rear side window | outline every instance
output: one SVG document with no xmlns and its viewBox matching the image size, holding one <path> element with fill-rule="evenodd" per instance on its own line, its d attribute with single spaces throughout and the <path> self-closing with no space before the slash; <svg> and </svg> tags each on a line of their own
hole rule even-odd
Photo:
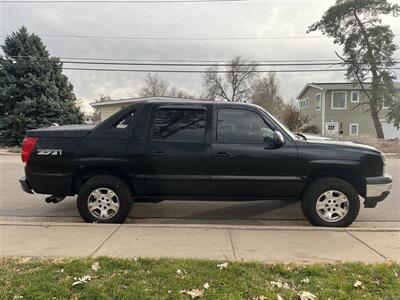
<svg viewBox="0 0 400 300">
<path fill-rule="evenodd" d="M 129 124 L 133 123 L 135 118 L 135 114 L 136 110 L 134 110 L 125 115 L 119 120 L 115 123 L 114 128 L 124 129 L 125 128 L 129 126 Z"/>
<path fill-rule="evenodd" d="M 163 108 L 157 110 L 153 123 L 152 139 L 156 140 L 173 141 L 200 142 L 204 141 L 206 118 L 206 110 L 200 109 Z"/>
</svg>

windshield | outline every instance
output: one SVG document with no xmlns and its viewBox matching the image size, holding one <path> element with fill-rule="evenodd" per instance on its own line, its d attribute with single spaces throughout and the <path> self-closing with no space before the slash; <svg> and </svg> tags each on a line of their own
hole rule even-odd
<svg viewBox="0 0 400 300">
<path fill-rule="evenodd" d="M 293 139 L 299 139 L 299 137 L 288 129 L 287 127 L 272 115 L 264 109 L 265 108 L 260 107 L 265 114 L 276 122 L 285 132 L 288 135 Z"/>
</svg>

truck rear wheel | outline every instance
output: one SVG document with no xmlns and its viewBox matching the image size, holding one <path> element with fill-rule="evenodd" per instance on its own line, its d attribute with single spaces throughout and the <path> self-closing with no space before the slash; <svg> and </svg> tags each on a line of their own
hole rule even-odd
<svg viewBox="0 0 400 300">
<path fill-rule="evenodd" d="M 100 176 L 97 176 L 90 179 L 82 185 L 77 198 L 77 204 L 78 210 L 82 218 L 87 222 L 110 223 L 122 223 L 128 216 L 131 210 L 133 197 L 129 188 L 125 182 L 118 177 L 107 175 Z"/>
<path fill-rule="evenodd" d="M 347 227 L 355 220 L 359 212 L 360 204 L 358 194 L 352 185 L 342 179 L 331 177 L 323 177 L 312 182 L 307 188 L 301 200 L 301 205 L 303 213 L 310 223 L 316 226 L 335 227 Z"/>
</svg>

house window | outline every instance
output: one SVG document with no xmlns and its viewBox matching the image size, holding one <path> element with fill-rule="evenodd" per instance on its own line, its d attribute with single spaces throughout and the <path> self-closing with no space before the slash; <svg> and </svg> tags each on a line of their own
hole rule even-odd
<svg viewBox="0 0 400 300">
<path fill-rule="evenodd" d="M 338 109 L 336 110 L 342 109 L 346 109 L 346 92 L 344 91 L 332 92 L 332 103 L 331 107 L 333 110 Z"/>
<path fill-rule="evenodd" d="M 383 108 L 386 109 L 390 108 L 392 104 L 392 98 L 387 96 L 384 96 L 383 99 Z"/>
<path fill-rule="evenodd" d="M 351 94 L 351 102 L 354 103 L 358 103 L 359 101 L 359 91 L 352 91 Z"/>
<path fill-rule="evenodd" d="M 358 135 L 359 129 L 359 125 L 356 123 L 351 123 L 349 126 L 349 131 L 350 135 Z"/>
<path fill-rule="evenodd" d="M 305 99 L 301 99 L 300 102 L 300 107 L 301 109 L 308 108 L 309 104 L 309 98 L 303 98 Z"/>
<path fill-rule="evenodd" d="M 316 111 L 322 110 L 321 109 L 321 94 L 317 94 L 316 97 L 316 105 L 315 103 Z"/>
</svg>

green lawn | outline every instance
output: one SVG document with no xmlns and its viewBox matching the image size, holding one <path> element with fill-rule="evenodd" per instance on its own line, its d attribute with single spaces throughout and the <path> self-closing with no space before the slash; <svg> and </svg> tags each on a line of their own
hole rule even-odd
<svg viewBox="0 0 400 300">
<path fill-rule="evenodd" d="M 346 263 L 330 264 L 272 264 L 229 262 L 226 268 L 220 269 L 217 265 L 223 261 L 170 259 L 148 259 L 126 260 L 101 257 L 102 258 L 67 259 L 63 260 L 15 259 L 0 259 L 0 299 L 191 299 L 189 295 L 181 293 L 182 290 L 200 289 L 204 295 L 199 299 L 264 299 L 278 299 L 278 294 L 284 299 L 299 299 L 298 295 L 305 291 L 311 293 L 320 299 L 400 299 L 400 265 L 395 263 L 379 264 Z M 91 277 L 89 281 L 73 286 L 75 279 L 87 275 Z M 96 261 L 99 267 L 96 272 L 92 268 Z M 358 288 L 353 285 L 358 281 L 362 284 Z M 207 283 L 209 288 L 203 287 Z"/>
</svg>

